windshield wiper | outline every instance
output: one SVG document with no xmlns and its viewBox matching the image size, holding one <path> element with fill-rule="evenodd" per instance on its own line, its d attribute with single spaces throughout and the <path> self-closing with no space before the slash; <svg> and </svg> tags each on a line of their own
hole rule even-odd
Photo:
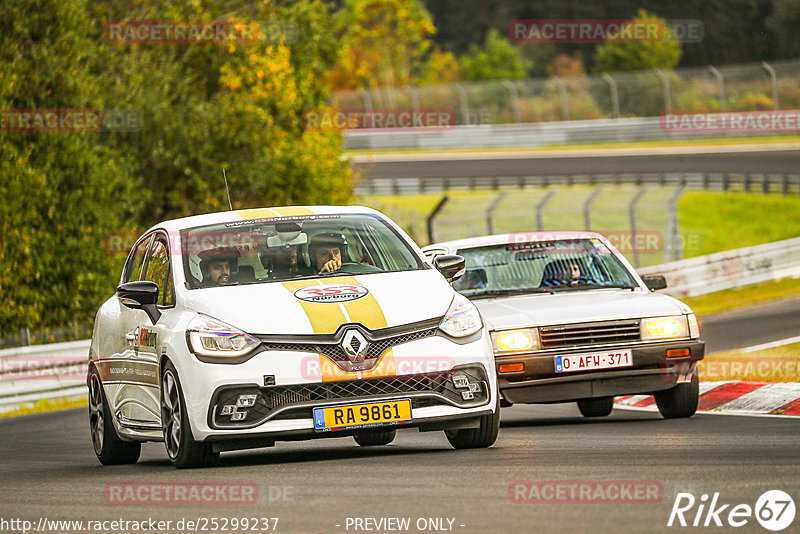
<svg viewBox="0 0 800 534">
<path fill-rule="evenodd" d="M 469 298 L 486 298 L 496 296 L 506 296 L 539 293 L 546 293 L 553 294 L 554 292 L 552 288 L 516 288 L 514 289 L 498 289 L 488 290 L 466 295 Z"/>
<path fill-rule="evenodd" d="M 634 290 L 638 288 L 638 286 L 634 286 L 627 284 L 608 284 L 590 283 L 588 284 L 582 284 L 570 285 L 556 286 L 552 289 L 561 290 L 569 290 L 592 289 L 627 289 Z"/>
</svg>

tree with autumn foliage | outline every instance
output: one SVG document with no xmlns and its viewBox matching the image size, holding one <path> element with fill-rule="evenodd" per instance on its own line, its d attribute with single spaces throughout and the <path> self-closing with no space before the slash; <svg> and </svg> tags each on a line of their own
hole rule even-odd
<svg viewBox="0 0 800 534">
<path fill-rule="evenodd" d="M 348 164 L 341 160 L 342 132 L 307 128 L 305 115 L 327 110 L 331 87 L 329 74 L 337 62 L 339 50 L 330 6 L 320 0 L 282 2 L 258 1 L 232 11 L 225 0 L 163 2 L 143 0 L 133 5 L 123 0 L 22 0 L 8 4 L 0 28 L 0 110 L 62 109 L 127 109 L 141 114 L 141 128 L 126 132 L 88 131 L 0 131 L 0 259 L 5 271 L 0 283 L 0 331 L 14 333 L 26 325 L 34 329 L 63 326 L 70 322 L 90 323 L 97 306 L 114 291 L 125 256 L 108 249 L 108 236 L 125 230 L 138 233 L 162 219 L 228 209 L 220 168 L 227 169 L 234 208 L 290 204 L 338 204 L 351 200 L 353 176 Z M 260 28 L 257 38 L 229 42 L 167 43 L 112 42 L 104 34 L 105 24 L 120 21 L 223 21 L 232 27 L 255 24 Z"/>
<path fill-rule="evenodd" d="M 427 55 L 431 46 L 430 38 L 436 31 L 429 14 L 420 0 L 346 0 L 337 15 L 337 34 L 340 38 L 342 49 L 341 57 L 332 74 L 334 86 L 341 89 L 372 87 L 398 87 L 410 84 L 425 67 Z M 437 57 L 437 61 L 448 60 L 448 58 Z"/>
</svg>

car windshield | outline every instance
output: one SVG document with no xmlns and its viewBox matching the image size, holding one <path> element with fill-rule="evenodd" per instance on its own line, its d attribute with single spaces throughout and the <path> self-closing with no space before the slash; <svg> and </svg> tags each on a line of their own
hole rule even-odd
<svg viewBox="0 0 800 534">
<path fill-rule="evenodd" d="M 266 283 L 308 278 L 330 277 L 423 269 L 425 265 L 404 240 L 382 218 L 371 215 L 313 215 L 307 216 L 269 218 L 214 225 L 182 230 L 181 235 L 184 266 L 188 287 L 192 289 L 209 287 Z"/>
<path fill-rule="evenodd" d="M 466 296 L 475 298 L 520 293 L 571 291 L 618 287 L 623 288 L 639 287 L 626 268 L 601 240 L 594 238 L 499 244 L 488 246 L 460 249 L 457 253 L 466 259 L 466 273 L 452 285 L 458 291 Z"/>
</svg>

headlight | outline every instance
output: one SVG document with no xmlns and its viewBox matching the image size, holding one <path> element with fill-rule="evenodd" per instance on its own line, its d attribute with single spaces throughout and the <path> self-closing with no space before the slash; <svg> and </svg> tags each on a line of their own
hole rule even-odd
<svg viewBox="0 0 800 534">
<path fill-rule="evenodd" d="M 687 317 L 688 317 L 689 328 L 690 338 L 699 338 L 700 334 L 700 330 L 699 323 L 694 313 L 690 313 Z"/>
<path fill-rule="evenodd" d="M 260 344 L 259 340 L 240 330 L 219 320 L 200 314 L 190 323 L 187 329 L 187 335 L 189 342 L 189 346 L 193 353 L 203 356 L 230 358 L 240 357 L 249 353 Z"/>
<path fill-rule="evenodd" d="M 476 307 L 465 297 L 460 294 L 456 293 L 450 307 L 438 327 L 448 335 L 459 338 L 468 336 L 477 332 L 482 328 L 483 324 L 479 313 Z"/>
<path fill-rule="evenodd" d="M 492 338 L 495 351 L 499 353 L 508 352 L 517 352 L 531 350 L 537 350 L 541 348 L 538 331 L 535 327 L 530 329 L 526 329 L 502 331 L 493 333 Z"/>
<path fill-rule="evenodd" d="M 644 341 L 683 338 L 689 337 L 689 330 L 686 316 L 682 316 L 660 317 L 643 319 L 641 323 L 641 339 Z"/>
</svg>

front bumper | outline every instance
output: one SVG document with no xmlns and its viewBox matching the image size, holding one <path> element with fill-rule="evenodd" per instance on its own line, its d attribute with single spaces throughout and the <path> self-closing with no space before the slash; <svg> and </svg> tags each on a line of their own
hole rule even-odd
<svg viewBox="0 0 800 534">
<path fill-rule="evenodd" d="M 342 436 L 359 432 L 355 430 L 319 432 L 314 429 L 313 408 L 365 402 L 393 400 L 408 398 L 412 400 L 412 422 L 403 425 L 422 429 L 445 428 L 455 420 L 470 426 L 482 415 L 493 412 L 498 393 L 490 337 L 484 332 L 472 341 L 462 344 L 455 343 L 441 336 L 428 337 L 393 347 L 390 355 L 396 367 L 384 367 L 385 373 L 367 378 L 357 378 L 355 373 L 345 379 L 319 379 L 319 354 L 285 351 L 262 352 L 245 362 L 233 365 L 221 365 L 202 362 L 186 352 L 186 357 L 178 358 L 178 369 L 194 438 L 198 441 L 257 440 L 287 440 Z M 432 387 L 427 387 L 431 375 L 445 374 L 467 368 L 481 386 L 483 397 L 458 401 L 462 389 L 454 388 L 451 379 L 441 379 Z M 254 404 L 236 411 L 249 411 L 244 417 L 235 421 L 222 415 L 223 408 L 235 403 L 240 395 L 256 395 Z"/>
<path fill-rule="evenodd" d="M 704 359 L 705 343 L 699 340 L 668 341 L 597 347 L 575 347 L 528 354 L 497 357 L 496 362 L 497 366 L 508 363 L 524 363 L 523 372 L 498 374 L 498 386 L 503 398 L 512 403 L 541 403 L 562 402 L 630 394 L 649 394 L 674 387 L 678 383 L 687 379 L 695 369 L 697 361 Z M 555 357 L 561 355 L 623 350 L 632 350 L 632 363 L 630 367 L 569 373 L 555 373 Z M 667 350 L 689 348 L 689 357 L 667 358 Z"/>
</svg>

